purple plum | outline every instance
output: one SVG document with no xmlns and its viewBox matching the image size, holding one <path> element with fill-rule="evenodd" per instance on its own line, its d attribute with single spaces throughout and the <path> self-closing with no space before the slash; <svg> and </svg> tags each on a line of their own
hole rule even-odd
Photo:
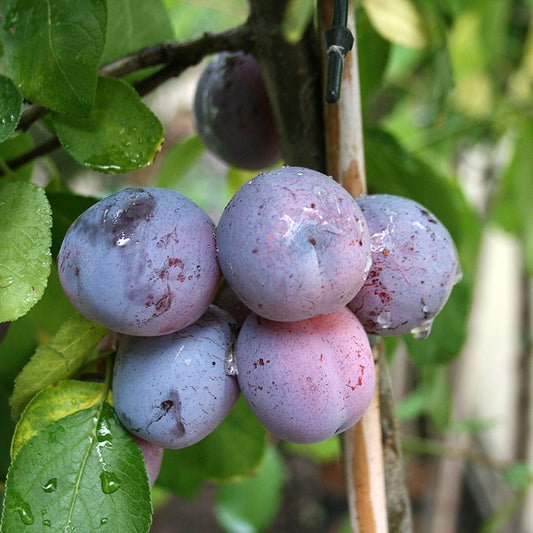
<svg viewBox="0 0 533 533">
<path fill-rule="evenodd" d="M 279 438 L 293 442 L 307 444 L 319 442 L 340 433 L 356 423 L 369 407 L 375 387 L 375 370 L 372 354 L 366 333 L 355 315 L 348 308 L 344 307 L 335 313 L 297 322 L 273 322 L 251 313 L 239 332 L 236 348 L 236 355 L 239 383 L 243 395 L 251 409 L 266 428 Z"/>
<path fill-rule="evenodd" d="M 305 168 L 285 166 L 259 175 L 246 183 L 238 190 L 226 207 L 217 226 L 216 235 L 219 263 L 226 280 L 243 304 L 260 316 L 277 321 L 296 321 L 334 312 L 349 303 L 362 286 L 370 266 L 370 240 L 366 222 L 359 208 L 347 191 L 331 178 L 319 172 Z"/>
<path fill-rule="evenodd" d="M 197 320 L 207 309 L 215 295 L 221 276 L 216 256 L 213 222 L 200 207 L 177 191 L 157 188 L 129 188 L 101 200 L 80 215 L 67 232 L 58 255 L 58 267 L 61 284 L 69 300 L 82 315 L 117 332 L 144 336 L 161 335 L 182 329 Z"/>
<path fill-rule="evenodd" d="M 239 395 L 239 389 L 236 377 L 226 374 L 226 364 L 235 339 L 235 329 L 233 319 L 225 312 L 214 306 L 210 306 L 209 310 L 195 323 L 177 332 L 157 337 L 124 337 L 115 360 L 113 383 L 113 395 L 115 410 L 124 427 L 131 433 L 163 448 L 176 449 L 191 445 L 201 440 L 218 426 L 233 407 Z"/>
<path fill-rule="evenodd" d="M 217 55 L 210 61 L 199 80 L 194 103 L 194 110 L 198 134 L 206 147 L 229 165 L 254 170 L 262 169 L 271 166 L 281 159 L 281 149 L 271 108 L 262 74 L 258 63 L 253 56 L 242 52 L 232 53 L 225 52 Z"/>
<path fill-rule="evenodd" d="M 420 204 L 410 199 L 386 194 L 363 195 L 356 199 L 367 221 L 371 236 L 372 266 L 363 287 L 348 306 L 359 319 L 368 333 L 384 336 L 400 335 L 411 332 L 420 340 L 429 334 L 433 320 L 446 303 L 454 284 L 462 277 L 457 252 L 449 232 L 437 218 Z"/>
</svg>

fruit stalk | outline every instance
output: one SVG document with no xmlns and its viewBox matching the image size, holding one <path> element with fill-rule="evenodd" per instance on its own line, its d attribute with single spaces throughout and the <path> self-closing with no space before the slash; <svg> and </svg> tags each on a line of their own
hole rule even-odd
<svg viewBox="0 0 533 533">
<path fill-rule="evenodd" d="M 343 454 L 351 528 L 352 532 L 379 533 L 388 531 L 379 400 L 379 387 L 377 387 L 370 407 L 362 420 L 343 434 Z M 354 196 L 358 196 L 366 191 L 363 143 L 362 120 L 357 55 L 357 45 L 355 40 L 354 47 L 345 60 L 342 79 L 342 96 L 339 103 L 325 106 L 326 156 L 328 173 L 336 179 Z M 318 5 L 321 34 L 332 24 L 334 0 L 322 0 Z M 351 1 L 347 26 L 356 37 L 354 7 Z M 377 360 L 376 365 L 376 382 L 379 378 Z"/>
</svg>

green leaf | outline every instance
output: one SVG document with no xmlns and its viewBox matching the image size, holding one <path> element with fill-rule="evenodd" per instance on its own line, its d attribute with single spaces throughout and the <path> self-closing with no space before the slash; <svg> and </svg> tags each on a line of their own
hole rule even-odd
<svg viewBox="0 0 533 533">
<path fill-rule="evenodd" d="M 65 235 L 71 225 L 79 215 L 99 200 L 96 198 L 81 196 L 60 192 L 46 192 L 52 209 L 53 224 L 52 229 L 52 255 L 55 260 Z"/>
<path fill-rule="evenodd" d="M 358 64 L 360 82 L 361 100 L 362 109 L 365 109 L 372 98 L 374 92 L 380 87 L 388 60 L 390 48 L 390 43 L 379 35 L 371 25 L 365 10 L 359 8 L 356 15 L 357 33 L 357 42 Z"/>
<path fill-rule="evenodd" d="M 7 73 L 20 86 L 26 98 L 54 110 L 80 115 L 87 115 L 91 110 L 94 100 L 99 62 L 104 48 L 107 16 L 106 0 L 12 0 L 8 5 L 1 30 Z"/>
<path fill-rule="evenodd" d="M 265 530 L 274 520 L 279 510 L 282 499 L 282 491 L 286 478 L 286 473 L 283 461 L 274 447 L 269 446 L 266 451 L 264 460 L 260 469 L 256 476 L 238 483 L 219 486 L 217 493 L 217 503 L 215 507 L 215 514 L 220 524 L 230 533 L 255 533 Z"/>
<path fill-rule="evenodd" d="M 410 0 L 363 0 L 363 5 L 367 12 L 369 17 L 377 31 L 385 38 L 400 45 L 417 49 L 423 48 L 429 44 L 430 40 L 430 35 L 427 23 L 418 9 Z"/>
<path fill-rule="evenodd" d="M 295 43 L 301 39 L 312 18 L 315 6 L 315 0 L 290 0 L 287 4 L 281 27 L 282 33 L 285 38 L 288 42 Z"/>
<path fill-rule="evenodd" d="M 99 383 L 70 380 L 63 380 L 56 384 L 47 386 L 35 395 L 24 411 L 16 427 L 11 446 L 11 457 L 15 457 L 22 445 L 51 423 L 56 422 L 69 415 L 96 405 L 101 398 L 103 388 L 103 384 Z"/>
<path fill-rule="evenodd" d="M 108 8 L 108 20 L 106 42 L 101 63 L 104 64 L 133 52 L 174 38 L 172 29 L 167 12 L 160 0 L 144 0 L 140 2 L 136 0 L 107 0 Z"/>
<path fill-rule="evenodd" d="M 192 136 L 172 148 L 166 156 L 162 167 L 156 181 L 156 186 L 166 188 L 176 188 L 180 181 L 187 173 L 204 152 L 205 148 L 203 144 L 197 136 Z"/>
<path fill-rule="evenodd" d="M 48 425 L 22 446 L 13 461 L 8 472 L 2 521 L 2 532 L 7 533 L 25 531 L 74 531 L 95 531 L 101 528 L 111 532 L 145 533 L 149 530 L 151 519 L 150 487 L 141 452 L 118 420 L 112 407 L 102 399 L 97 405 L 70 415 Z"/>
<path fill-rule="evenodd" d="M 60 142 L 80 164 L 97 171 L 112 173 L 127 172 L 149 165 L 159 150 L 163 139 L 163 127 L 152 111 L 146 106 L 133 88 L 122 80 L 104 77 L 99 78 L 94 107 L 89 117 L 83 118 L 53 112 L 52 119 Z"/>
<path fill-rule="evenodd" d="M 158 483 L 174 491 L 187 496 L 192 496 L 195 490 L 206 480 L 216 481 L 220 482 L 241 479 L 255 473 L 263 457 L 266 444 L 266 431 L 250 410 L 241 396 L 234 408 L 223 422 L 207 437 L 195 445 L 179 450 L 166 450 L 160 474 L 158 478 Z"/>
<path fill-rule="evenodd" d="M 316 462 L 321 463 L 329 463 L 338 460 L 340 456 L 341 450 L 340 439 L 336 436 L 333 437 L 321 442 L 313 444 L 299 444 L 288 442 L 282 442 L 285 449 L 292 453 L 302 455 L 310 458 Z"/>
<path fill-rule="evenodd" d="M 48 385 L 56 383 L 60 380 L 73 377 L 82 367 L 87 358 L 103 337 L 107 331 L 104 327 L 94 323 L 77 314 L 65 322 L 52 339 L 48 345 L 40 345 L 31 359 L 16 378 L 14 391 L 10 401 L 13 417 L 17 419 L 28 402 L 38 391 Z"/>
<path fill-rule="evenodd" d="M 22 111 L 23 95 L 10 78 L 4 76 L 0 76 L 0 142 L 2 142 L 10 136 L 14 131 L 19 121 Z"/>
<path fill-rule="evenodd" d="M 0 184 L 0 322 L 11 321 L 25 314 L 42 296 L 46 287 L 51 265 L 50 247 L 51 243 L 51 210 L 43 189 L 35 185 L 22 182 Z"/>
</svg>

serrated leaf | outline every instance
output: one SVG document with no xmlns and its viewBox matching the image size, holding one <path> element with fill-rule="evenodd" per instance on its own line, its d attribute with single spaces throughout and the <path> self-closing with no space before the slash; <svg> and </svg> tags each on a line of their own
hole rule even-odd
<svg viewBox="0 0 533 533">
<path fill-rule="evenodd" d="M 192 136 L 172 148 L 166 156 L 162 167 L 156 180 L 156 186 L 166 188 L 176 188 L 180 181 L 186 174 L 205 151 L 205 147 L 198 136 Z"/>
<path fill-rule="evenodd" d="M 235 533 L 245 532 L 250 533 L 257 533 L 264 530 L 272 523 L 278 512 L 282 499 L 282 491 L 286 478 L 286 471 L 282 458 L 274 447 L 270 446 L 266 451 L 264 460 L 259 471 L 255 477 L 233 484 L 221 485 L 217 492 L 217 502 L 215 508 L 215 514 L 219 522 L 228 532 Z"/>
<path fill-rule="evenodd" d="M 315 6 L 315 0 L 290 0 L 287 4 L 281 27 L 282 33 L 285 38 L 288 42 L 295 43 L 301 39 L 312 18 Z"/>
<path fill-rule="evenodd" d="M 167 12 L 160 0 L 144 0 L 140 2 L 136 0 L 107 0 L 108 8 L 108 21 L 106 42 L 101 62 L 104 64 L 133 52 L 152 45 L 173 39 L 173 33 Z"/>
<path fill-rule="evenodd" d="M 21 87 L 25 97 L 29 100 L 54 110 L 80 115 L 87 115 L 91 110 L 95 95 L 98 67 L 104 47 L 106 33 L 107 11 L 105 0 L 12 0 L 8 5 L 1 30 L 8 75 Z"/>
<path fill-rule="evenodd" d="M 42 296 L 46 287 L 51 265 L 50 247 L 51 243 L 51 210 L 43 189 L 35 185 L 23 182 L 13 182 L 0 185 L 0 322 L 11 321 L 25 314 Z"/>
<path fill-rule="evenodd" d="M 22 446 L 13 461 L 8 472 L 2 521 L 2 533 L 18 533 L 22 531 L 95 531 L 105 526 L 105 531 L 120 533 L 144 533 L 149 530 L 151 519 L 150 487 L 141 451 L 117 419 L 114 411 L 108 403 L 102 400 L 97 405 L 70 415 L 48 425 Z"/>
<path fill-rule="evenodd" d="M 363 5 L 367 12 L 369 17 L 377 31 L 388 40 L 403 46 L 418 49 L 426 47 L 430 41 L 429 29 L 426 22 L 417 8 L 410 0 L 363 0 Z"/>
<path fill-rule="evenodd" d="M 11 446 L 11 458 L 15 457 L 22 445 L 48 425 L 76 412 L 92 407 L 100 401 L 104 385 L 99 383 L 70 380 L 63 380 L 56 384 L 47 386 L 35 395 L 24 411 L 15 429 Z"/>
<path fill-rule="evenodd" d="M 79 215 L 99 200 L 96 198 L 88 197 L 62 192 L 46 192 L 52 209 L 53 226 L 52 227 L 52 258 L 56 258 L 66 232 Z"/>
<path fill-rule="evenodd" d="M 89 117 L 85 118 L 75 117 L 60 113 L 52 113 L 52 119 L 56 132 L 61 143 L 74 159 L 83 165 L 97 171 L 111 173 L 128 172 L 149 165 L 160 149 L 163 139 L 163 127 L 153 112 L 146 106 L 133 88 L 122 80 L 100 76 L 98 83 L 94 107 Z"/>
<path fill-rule="evenodd" d="M 31 359 L 16 378 L 14 390 L 10 400 L 13 418 L 17 419 L 31 398 L 40 390 L 48 385 L 56 383 L 61 380 L 73 377 L 82 367 L 84 362 L 106 333 L 107 329 L 88 320 L 77 313 L 64 323 L 52 339 L 49 344 L 39 346 Z"/>
<path fill-rule="evenodd" d="M 22 110 L 23 96 L 21 92 L 11 79 L 5 76 L 0 76 L 0 142 L 6 140 L 14 131 L 20 119 Z"/>
<path fill-rule="evenodd" d="M 166 450 L 160 474 L 158 478 L 158 483 L 174 491 L 187 496 L 193 495 L 195 490 L 206 480 L 225 482 L 244 478 L 256 472 L 263 458 L 266 445 L 266 431 L 250 410 L 242 396 L 226 419 L 207 437 L 195 445 L 179 450 Z"/>
</svg>

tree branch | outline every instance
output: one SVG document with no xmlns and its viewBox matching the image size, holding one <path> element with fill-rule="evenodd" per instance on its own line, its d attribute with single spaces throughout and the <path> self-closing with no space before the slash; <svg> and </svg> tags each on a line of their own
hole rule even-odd
<svg viewBox="0 0 533 533">
<path fill-rule="evenodd" d="M 143 49 L 109 63 L 101 67 L 99 74 L 103 76 L 116 77 L 122 77 L 140 70 L 165 64 L 163 68 L 134 85 L 140 95 L 144 96 L 172 77 L 178 76 L 188 68 L 197 64 L 206 56 L 224 51 L 239 51 L 250 52 L 253 44 L 252 33 L 248 22 L 226 31 L 217 33 L 206 33 L 200 38 L 185 42 L 167 42 Z M 37 157 L 46 155 L 60 146 L 58 141 L 52 139 L 18 157 L 6 162 L 11 169 L 15 169 Z M 32 124 L 47 114 L 50 110 L 38 104 L 34 104 L 27 108 L 22 115 L 16 130 L 26 132 Z"/>
<path fill-rule="evenodd" d="M 253 36 L 253 47 L 252 51 L 259 61 L 271 101 L 285 161 L 290 165 L 302 166 L 324 172 L 326 168 L 325 159 L 324 124 L 322 106 L 322 82 L 320 48 L 320 41 L 312 24 L 308 27 L 301 40 L 296 43 L 287 42 L 281 32 L 282 21 L 285 13 L 288 0 L 250 0 L 250 17 L 249 21 Z"/>
</svg>

